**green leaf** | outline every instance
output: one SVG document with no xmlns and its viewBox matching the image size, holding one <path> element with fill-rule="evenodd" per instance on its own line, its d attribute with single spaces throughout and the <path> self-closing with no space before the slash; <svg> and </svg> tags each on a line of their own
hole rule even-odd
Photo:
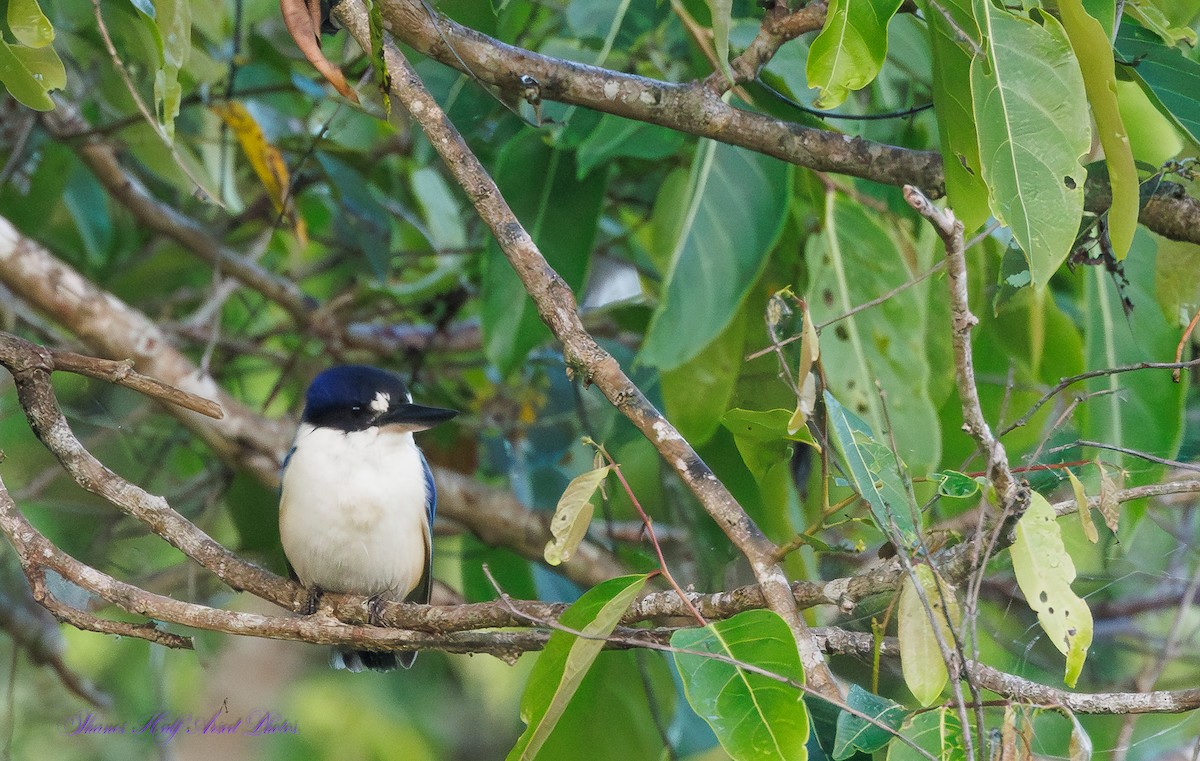
<svg viewBox="0 0 1200 761">
<path fill-rule="evenodd" d="M 953 708 L 941 708 L 915 714 L 901 728 L 900 735 L 914 743 L 926 753 L 941 761 L 967 761 L 962 725 Z M 889 745 L 886 761 L 928 761 L 928 757 L 896 737 Z"/>
<path fill-rule="evenodd" d="M 609 114 L 605 114 L 583 142 L 579 146 L 576 153 L 577 176 L 580 180 L 598 166 L 605 165 L 612 160 L 625 157 L 651 160 L 660 159 L 673 155 L 682 147 L 685 139 L 681 132 Z"/>
<path fill-rule="evenodd" d="M 336 219 L 338 224 L 345 226 L 348 239 L 363 255 L 377 279 L 386 280 L 391 268 L 391 220 L 389 212 L 372 194 L 368 180 L 354 168 L 325 152 L 317 152 L 316 157 L 330 183 L 343 211 Z"/>
<path fill-rule="evenodd" d="M 787 428 L 791 414 L 788 410 L 782 409 L 759 411 L 736 408 L 725 413 L 720 423 L 733 434 L 737 448 L 749 470 L 761 481 L 772 468 L 792 458 L 792 442 L 802 442 L 821 450 L 806 427 L 792 434 Z"/>
<path fill-rule="evenodd" d="M 1065 684 L 1074 687 L 1082 668 L 1093 634 L 1092 616 L 1087 603 L 1072 590 L 1070 585 L 1076 575 L 1074 564 L 1064 545 L 1053 508 L 1042 495 L 1032 492 L 1030 506 L 1015 526 L 1015 538 L 1010 553 L 1017 582 L 1031 608 L 1037 613 L 1040 625 L 1056 648 L 1066 656 Z"/>
<path fill-rule="evenodd" d="M 746 320 L 743 310 L 710 345 L 680 367 L 660 372 L 661 390 L 667 415 L 682 436 L 695 447 L 707 441 L 720 424 L 744 362 L 745 332 Z"/>
<path fill-rule="evenodd" d="M 564 613 L 560 620 L 562 626 L 582 632 L 587 638 L 559 630 L 554 631 L 530 675 L 521 704 L 521 718 L 528 725 L 508 755 L 509 761 L 523 761 L 536 758 L 604 644 L 604 638 L 610 634 L 646 582 L 647 575 L 631 575 L 608 580 L 590 589 Z"/>
<path fill-rule="evenodd" d="M 546 146 L 539 134 L 531 131 L 509 142 L 500 153 L 494 175 L 502 193 L 549 263 L 576 294 L 584 283 L 604 199 L 606 175 L 594 172 L 582 181 L 577 180 L 572 154 Z M 523 361 L 532 348 L 551 339 L 549 329 L 543 324 L 531 299 L 497 244 L 492 240 L 485 250 L 483 268 L 481 318 L 487 358 L 507 376 Z"/>
<path fill-rule="evenodd" d="M 186 64 L 191 50 L 191 4 L 185 0 L 155 0 L 155 19 L 162 42 L 160 66 L 156 72 L 154 88 L 159 120 L 168 139 L 174 141 L 174 121 L 178 114 L 183 91 L 178 80 L 179 74 Z"/>
<path fill-rule="evenodd" d="M 747 293 L 759 277 L 786 221 L 792 167 L 772 158 L 724 144 L 702 141 L 693 165 L 687 211 L 676 238 L 671 267 L 662 287 L 661 301 L 648 330 L 640 358 L 642 362 L 664 369 L 674 369 L 693 357 L 716 338 L 736 316 Z"/>
<path fill-rule="evenodd" d="M 1143 26 L 1150 30 L 1173 46 L 1183 43 L 1193 47 L 1197 44 L 1197 32 L 1187 26 L 1196 14 L 1196 7 L 1188 8 L 1189 3 L 1172 0 L 1161 1 L 1151 0 L 1132 0 L 1125 5 L 1125 12 Z M 1167 12 L 1176 11 L 1174 20 Z"/>
<path fill-rule="evenodd" d="M 1163 114 L 1169 118 L 1195 142 L 1200 142 L 1200 100 L 1196 95 L 1200 90 L 1200 64 L 1183 55 L 1181 51 L 1165 45 L 1151 32 L 1125 19 L 1118 30 L 1115 46 L 1120 59 L 1131 64 L 1122 70 L 1131 73 L 1141 82 Z"/>
<path fill-rule="evenodd" d="M 862 89 L 876 77 L 887 54 L 887 26 L 901 4 L 900 0 L 832 0 L 827 13 L 827 19 L 820 33 L 811 44 L 806 70 L 809 86 L 819 88 L 821 93 L 816 102 L 817 108 L 835 108 L 844 102 L 849 92 Z"/>
<path fill-rule="evenodd" d="M 833 750 L 833 760 L 838 761 L 849 758 L 856 751 L 872 753 L 884 747 L 893 737 L 895 733 L 844 710 L 839 713 L 837 721 L 837 732 Z M 899 704 L 864 690 L 856 684 L 851 684 L 846 699 L 847 706 L 894 730 L 898 730 L 907 717 L 907 711 Z"/>
<path fill-rule="evenodd" d="M 672 647 L 691 652 L 675 652 L 674 656 L 689 704 L 713 729 L 726 752 L 736 761 L 805 761 L 809 724 L 800 689 L 745 668 L 744 664 L 802 683 L 804 676 L 794 639 L 786 623 L 776 613 L 765 610 L 751 610 L 701 628 L 676 630 L 671 639 Z M 704 655 L 711 654 L 738 661 L 738 665 Z"/>
<path fill-rule="evenodd" d="M 54 40 L 55 34 L 52 24 L 46 17 L 41 10 L 37 0 L 9 0 L 7 17 L 10 30 L 18 42 L 25 46 L 32 48 L 41 48 L 47 46 Z"/>
<path fill-rule="evenodd" d="M 545 547 L 544 558 L 549 565 L 556 566 L 570 559 L 587 533 L 594 511 L 591 498 L 613 468 L 608 465 L 585 472 L 575 477 L 568 485 L 558 502 L 549 527 L 553 538 Z"/>
<path fill-rule="evenodd" d="M 931 474 L 931 478 L 937 481 L 939 495 L 948 497 L 959 498 L 969 497 L 980 491 L 980 485 L 977 480 L 961 472 L 950 470 L 939 472 Z"/>
<path fill-rule="evenodd" d="M 32 73 L 15 51 L 20 49 L 11 46 L 0 38 L 0 81 L 14 98 L 29 108 L 42 111 L 53 110 L 55 106 L 38 76 Z"/>
<path fill-rule="evenodd" d="M 937 411 L 929 395 L 931 373 L 926 342 L 929 297 L 932 279 L 893 295 L 888 301 L 823 328 L 820 336 L 821 358 L 830 391 L 880 434 L 891 427 L 900 455 L 917 472 L 929 472 L 940 462 L 941 442 Z M 882 225 L 878 214 L 869 212 L 853 200 L 832 193 L 826 195 L 824 229 L 808 240 L 806 256 L 810 276 L 806 299 L 817 325 L 839 317 L 857 306 L 908 282 L 913 276 L 905 262 L 912 258 L 914 243 L 906 239 L 903 246 Z M 887 415 L 884 409 L 877 383 L 887 395 Z"/>
<path fill-rule="evenodd" d="M 1116 93 L 1116 78 L 1112 47 L 1101 23 L 1087 14 L 1080 0 L 1059 0 L 1059 10 L 1063 25 L 1079 63 L 1087 96 L 1096 124 L 1096 129 L 1104 151 L 1112 193 L 1112 201 L 1108 216 L 1108 228 L 1114 254 L 1119 261 L 1126 256 L 1131 245 L 1139 213 L 1139 181 L 1129 138 L 1122 119 Z"/>
<path fill-rule="evenodd" d="M 152 0 L 130 0 L 131 4 L 139 11 L 151 20 L 155 19 L 156 15 L 156 11 Z"/>
<path fill-rule="evenodd" d="M 428 165 L 415 170 L 410 178 L 413 193 L 420 205 L 431 242 L 438 249 L 452 248 L 457 249 L 465 248 L 467 244 L 467 235 L 458 198 L 437 170 Z"/>
<path fill-rule="evenodd" d="M 845 465 L 854 489 L 868 503 L 876 525 L 885 536 L 904 548 L 915 548 L 919 543 L 916 525 L 917 507 L 907 469 L 890 450 L 873 439 L 870 428 L 865 422 L 841 405 L 829 392 L 825 390 L 824 397 L 827 409 L 829 427 L 835 446 Z"/>
<path fill-rule="evenodd" d="M 979 136 L 982 175 L 989 188 L 991 209 L 997 219 L 1009 226 L 1029 261 L 1035 286 L 1043 288 L 1070 251 L 1082 216 L 1085 173 L 1078 159 L 1091 147 L 1084 88 L 1077 62 L 1057 20 L 1043 14 L 1044 26 L 996 7 L 990 0 L 976 0 L 976 19 L 983 32 L 985 55 L 974 58 L 971 68 L 972 99 Z"/>
<path fill-rule="evenodd" d="M 732 0 L 707 0 L 711 15 L 713 39 L 714 47 L 719 69 L 730 84 L 734 81 L 732 71 L 729 64 L 729 42 L 732 7 Z"/>
<path fill-rule="evenodd" d="M 441 539 L 443 543 L 450 542 L 447 553 L 441 557 L 459 557 L 462 577 L 462 591 L 467 602 L 480 602 L 495 601 L 496 593 L 492 581 L 483 571 L 485 564 L 493 579 L 505 593 L 517 599 L 538 599 L 538 593 L 530 561 L 505 548 L 486 545 L 472 534 L 465 532 L 456 537 Z M 455 546 L 455 538 L 460 543 Z"/>
<path fill-rule="evenodd" d="M 958 606 L 953 589 L 944 583 L 926 563 L 914 564 L 913 571 L 929 606 L 927 610 L 911 576 L 904 576 L 897 611 L 898 636 L 903 676 L 909 689 L 923 706 L 929 706 L 938 699 L 948 679 L 947 667 L 931 621 L 936 621 L 944 643 L 953 651 L 955 647 L 953 628 L 958 626 L 960 619 Z"/>
<path fill-rule="evenodd" d="M 923 13 L 928 22 L 933 60 L 932 89 L 949 204 L 968 232 L 981 226 L 990 215 L 987 187 L 982 178 L 977 129 L 972 111 L 970 76 L 971 55 L 958 42 L 957 33 L 941 13 L 925 6 Z M 955 21 L 960 30 L 975 29 L 970 10 L 970 0 L 943 0 L 940 5 Z"/>
<path fill-rule="evenodd" d="M 65 89 L 67 77 L 64 65 L 55 49 L 49 46 L 38 48 L 15 46 L 11 48 L 13 54 L 37 81 L 39 85 L 48 91 Z"/>
</svg>

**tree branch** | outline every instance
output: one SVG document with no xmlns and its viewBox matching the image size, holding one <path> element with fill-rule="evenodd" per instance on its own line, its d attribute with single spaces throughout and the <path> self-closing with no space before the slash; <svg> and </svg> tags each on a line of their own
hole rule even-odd
<svg viewBox="0 0 1200 761">
<path fill-rule="evenodd" d="M 312 616 L 285 618 L 215 609 L 147 592 L 117 580 L 64 554 L 23 518 L 0 479 L 0 529 L 13 544 L 31 582 L 49 569 L 126 611 L 158 621 L 229 634 L 334 645 L 403 650 L 434 649 L 456 653 L 486 653 L 509 658 L 524 652 L 543 648 L 548 634 L 539 630 L 507 631 L 466 631 L 425 633 L 343 623 L 321 612 Z M 970 661 L 965 666 L 980 685 L 1012 700 L 1052 706 L 1065 706 L 1078 713 L 1180 713 L 1200 707 L 1200 689 L 1131 693 L 1073 693 L 1045 686 Z M 811 630 L 812 638 L 825 652 L 867 656 L 873 652 L 874 640 L 870 634 L 820 628 Z M 661 645 L 669 640 L 672 629 L 617 629 L 608 647 L 638 647 L 640 643 Z M 118 633 L 146 638 L 172 635 L 147 625 L 128 627 Z M 894 658 L 899 648 L 891 637 L 882 644 L 881 654 Z M 549 620 L 531 609 L 529 615 Z"/>
<path fill-rule="evenodd" d="M 701 82 L 676 84 L 573 62 L 512 46 L 454 22 L 419 0 L 382 0 L 382 11 L 387 27 L 396 38 L 420 52 L 481 82 L 515 95 L 524 89 L 520 78 L 528 76 L 538 81 L 540 98 L 588 108 L 735 145 L 819 171 L 843 174 L 894 186 L 914 185 L 933 198 L 944 195 L 943 161 L 940 153 L 892 146 L 833 131 L 817 129 L 737 108 L 722 101 L 718 92 Z M 1181 184 L 1163 182 L 1140 213 L 1139 221 L 1155 232 L 1176 240 L 1200 243 L 1200 200 L 1189 196 Z M 763 64 L 792 31 L 808 29 L 813 19 L 798 10 L 773 29 L 768 21 L 738 63 L 740 76 Z M 1111 207 L 1111 188 L 1105 179 L 1090 176 L 1086 186 L 1085 209 L 1098 215 Z"/>
</svg>

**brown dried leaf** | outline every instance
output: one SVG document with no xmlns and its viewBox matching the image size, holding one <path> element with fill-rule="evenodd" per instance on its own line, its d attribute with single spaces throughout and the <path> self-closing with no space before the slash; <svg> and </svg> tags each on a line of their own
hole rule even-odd
<svg viewBox="0 0 1200 761">
<path fill-rule="evenodd" d="M 334 87 L 343 96 L 355 103 L 359 102 L 357 94 L 350 86 L 340 70 L 323 55 L 320 45 L 319 28 L 320 19 L 319 0 L 309 0 L 311 7 L 303 0 L 280 0 L 280 7 L 285 25 L 296 44 L 305 57 Z"/>
</svg>

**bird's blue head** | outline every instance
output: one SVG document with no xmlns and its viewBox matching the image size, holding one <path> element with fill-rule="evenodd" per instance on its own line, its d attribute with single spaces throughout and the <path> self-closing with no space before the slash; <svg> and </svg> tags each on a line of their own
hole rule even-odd
<svg viewBox="0 0 1200 761">
<path fill-rule="evenodd" d="M 400 432 L 426 430 L 457 416 L 458 411 L 415 404 L 403 381 L 394 373 L 374 367 L 359 365 L 344 365 L 325 370 L 313 380 L 307 392 L 302 421 L 317 427 L 331 428 L 347 432 L 365 430 L 378 427 Z"/>
</svg>

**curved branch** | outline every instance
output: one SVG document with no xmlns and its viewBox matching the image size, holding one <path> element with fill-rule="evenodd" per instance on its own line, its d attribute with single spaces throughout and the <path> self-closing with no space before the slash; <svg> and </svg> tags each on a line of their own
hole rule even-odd
<svg viewBox="0 0 1200 761">
<path fill-rule="evenodd" d="M 701 82 L 676 84 L 577 63 L 512 46 L 454 22 L 419 0 L 382 0 L 383 15 L 392 34 L 416 50 L 487 85 L 518 95 L 524 88 L 520 78 L 528 76 L 538 81 L 540 98 L 588 108 L 739 146 L 814 170 L 843 174 L 894 186 L 915 185 L 934 198 L 944 195 L 943 161 L 940 153 L 892 146 L 833 131 L 817 129 L 737 108 L 722 101 L 717 90 Z M 1177 240 L 1200 243 L 1200 200 L 1188 196 L 1183 185 L 1162 182 L 1138 220 L 1159 234 Z M 814 5 L 810 16 L 798 11 L 777 20 L 769 16 L 751 47 L 735 60 L 739 78 L 765 63 L 780 44 L 809 29 L 819 14 Z M 1088 180 L 1085 209 L 1097 214 L 1111 206 L 1111 189 L 1106 180 L 1093 177 Z"/>
<path fill-rule="evenodd" d="M 421 0 L 382 0 L 382 13 L 393 36 L 414 49 L 483 83 L 514 94 L 525 89 L 520 80 L 526 75 L 538 81 L 540 98 L 580 106 L 732 144 L 813 169 L 864 178 L 890 185 L 914 184 L 938 196 L 945 192 L 940 153 L 905 149 L 831 131 L 812 128 L 730 106 L 714 91 L 700 82 L 681 84 L 666 82 L 551 57 L 506 44 L 461 25 L 434 10 L 433 16 Z"/>
</svg>

